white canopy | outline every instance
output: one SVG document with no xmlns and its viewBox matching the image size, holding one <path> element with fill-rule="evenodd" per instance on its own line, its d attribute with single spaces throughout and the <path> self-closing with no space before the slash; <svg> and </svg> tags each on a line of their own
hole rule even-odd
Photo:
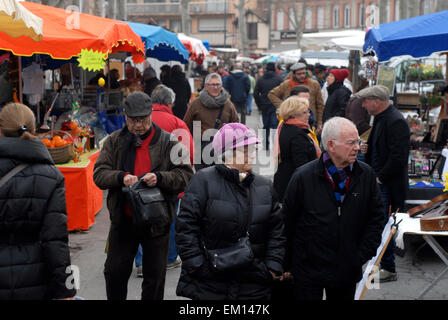
<svg viewBox="0 0 448 320">
<path fill-rule="evenodd" d="M 4 32 L 10 36 L 16 38 L 22 36 L 27 36 L 36 41 L 40 41 L 42 38 L 42 34 L 43 20 L 29 11 L 16 0 L 0 0 L 0 32 Z"/>
<path fill-rule="evenodd" d="M 343 31 L 327 32 L 309 33 L 303 34 L 301 42 L 301 46 L 319 46 L 323 48 L 332 43 L 339 43 L 340 47 L 345 50 L 359 50 L 357 49 L 351 49 L 347 47 L 353 47 L 358 48 L 360 45 L 361 51 L 364 41 L 365 31 L 359 30 L 345 30 Z M 359 42 L 362 37 L 362 43 Z"/>
</svg>

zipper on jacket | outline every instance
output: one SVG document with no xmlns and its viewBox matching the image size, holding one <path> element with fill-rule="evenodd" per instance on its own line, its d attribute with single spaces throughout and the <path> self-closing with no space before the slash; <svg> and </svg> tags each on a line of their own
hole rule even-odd
<svg viewBox="0 0 448 320">
<path fill-rule="evenodd" d="M 338 206 L 338 216 L 341 216 L 341 206 Z"/>
</svg>

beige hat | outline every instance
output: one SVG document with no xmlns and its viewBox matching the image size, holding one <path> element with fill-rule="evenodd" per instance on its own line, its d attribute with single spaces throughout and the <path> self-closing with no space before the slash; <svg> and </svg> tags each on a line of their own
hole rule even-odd
<svg viewBox="0 0 448 320">
<path fill-rule="evenodd" d="M 369 87 L 362 90 L 356 93 L 355 96 L 359 98 L 378 99 L 384 101 L 389 101 L 390 97 L 390 91 L 386 86 L 380 85 L 374 85 L 376 86 Z"/>
</svg>

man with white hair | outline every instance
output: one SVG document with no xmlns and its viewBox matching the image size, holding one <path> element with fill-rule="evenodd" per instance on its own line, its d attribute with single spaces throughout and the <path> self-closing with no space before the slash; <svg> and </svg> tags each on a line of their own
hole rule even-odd
<svg viewBox="0 0 448 320">
<path fill-rule="evenodd" d="M 362 276 L 362 266 L 376 254 L 377 248 L 381 242 L 381 236 L 384 224 L 383 206 L 380 191 L 376 182 L 376 177 L 371 167 L 355 159 L 360 149 L 360 139 L 355 125 L 350 121 L 341 117 L 335 117 L 325 122 L 322 133 L 322 144 L 325 151 L 321 157 L 296 169 L 287 188 L 282 209 L 285 219 L 285 228 L 287 239 L 287 247 L 284 270 L 289 271 L 282 277 L 294 277 L 295 298 L 299 300 L 322 300 L 324 289 L 327 300 L 353 300 L 357 284 Z"/>
</svg>

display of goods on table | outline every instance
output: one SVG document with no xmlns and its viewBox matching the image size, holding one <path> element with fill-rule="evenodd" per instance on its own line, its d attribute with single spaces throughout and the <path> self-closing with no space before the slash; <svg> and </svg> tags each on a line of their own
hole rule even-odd
<svg viewBox="0 0 448 320">
<path fill-rule="evenodd" d="M 56 164 L 61 164 L 66 163 L 73 159 L 75 153 L 74 148 L 74 144 L 75 140 L 69 132 L 61 130 L 53 130 L 48 132 L 40 134 L 38 136 L 47 148 L 55 163 Z"/>
</svg>

